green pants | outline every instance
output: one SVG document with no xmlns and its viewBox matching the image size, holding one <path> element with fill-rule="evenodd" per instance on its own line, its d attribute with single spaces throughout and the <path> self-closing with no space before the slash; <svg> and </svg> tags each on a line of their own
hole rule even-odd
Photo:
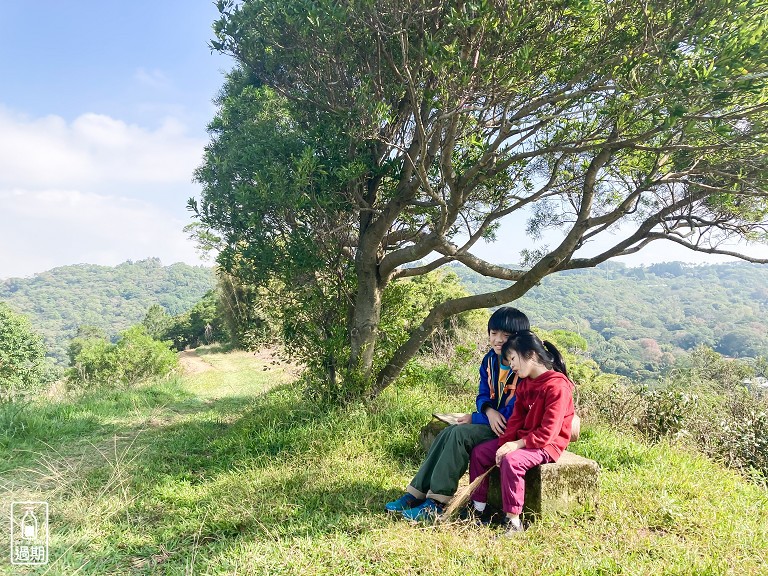
<svg viewBox="0 0 768 576">
<path fill-rule="evenodd" d="M 435 439 L 430 448 L 426 458 L 408 487 L 407 492 L 420 499 L 431 498 L 442 503 L 447 503 L 455 493 L 460 479 L 467 470 L 472 449 L 478 444 L 496 437 L 489 425 L 481 424 L 462 424 L 447 426 Z"/>
</svg>

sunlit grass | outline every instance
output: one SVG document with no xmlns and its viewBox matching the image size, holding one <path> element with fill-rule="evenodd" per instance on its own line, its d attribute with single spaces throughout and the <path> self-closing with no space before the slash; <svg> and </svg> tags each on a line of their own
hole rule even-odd
<svg viewBox="0 0 768 576">
<path fill-rule="evenodd" d="M 423 456 L 417 443 L 418 431 L 433 410 L 452 411 L 471 405 L 472 391 L 441 381 L 437 373 L 423 379 L 413 377 L 390 389 L 369 408 L 358 405 L 343 409 L 314 406 L 299 385 L 273 365 L 263 371 L 265 359 L 242 353 L 224 354 L 208 350 L 201 356 L 217 369 L 190 375 L 180 380 L 101 398 L 86 398 L 83 405 L 59 407 L 59 423 L 51 429 L 58 437 L 44 439 L 40 429 L 23 441 L 35 452 L 4 448 L 12 463 L 3 474 L 6 500 L 27 497 L 49 501 L 51 511 L 51 564 L 27 573 L 78 574 L 446 574 L 764 574 L 768 534 L 768 493 L 735 474 L 701 457 L 668 444 L 650 446 L 632 436 L 588 425 L 573 450 L 601 463 L 600 504 L 596 510 L 539 522 L 513 542 L 498 539 L 497 529 L 473 527 L 457 522 L 418 528 L 383 514 L 382 503 L 401 494 Z M 70 415 L 80 424 L 67 424 Z"/>
</svg>

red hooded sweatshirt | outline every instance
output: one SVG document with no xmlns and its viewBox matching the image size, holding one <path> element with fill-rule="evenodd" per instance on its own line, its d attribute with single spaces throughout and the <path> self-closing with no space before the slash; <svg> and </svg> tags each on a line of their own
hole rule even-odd
<svg viewBox="0 0 768 576">
<path fill-rule="evenodd" d="M 573 399 L 573 384 L 564 374 L 549 369 L 537 378 L 524 378 L 518 381 L 515 397 L 515 402 L 512 414 L 507 422 L 505 432 L 498 438 L 499 446 L 511 441 L 525 439 L 526 448 L 543 448 L 556 462 L 569 443 L 574 412 Z"/>
</svg>

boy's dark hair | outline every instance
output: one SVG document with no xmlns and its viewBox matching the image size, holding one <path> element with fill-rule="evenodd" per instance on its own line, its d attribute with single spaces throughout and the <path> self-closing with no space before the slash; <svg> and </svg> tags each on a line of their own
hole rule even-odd
<svg viewBox="0 0 768 576">
<path fill-rule="evenodd" d="M 508 306 L 497 308 L 490 317 L 488 323 L 488 333 L 492 330 L 502 331 L 511 334 L 521 331 L 530 330 L 530 323 L 528 317 L 518 309 Z"/>
<path fill-rule="evenodd" d="M 548 369 L 557 371 L 568 377 L 566 363 L 558 349 L 551 342 L 547 341 L 542 342 L 539 337 L 529 330 L 525 330 L 512 335 L 502 347 L 501 357 L 504 361 L 508 361 L 509 353 L 513 350 L 526 359 L 530 359 L 535 355 Z"/>
</svg>

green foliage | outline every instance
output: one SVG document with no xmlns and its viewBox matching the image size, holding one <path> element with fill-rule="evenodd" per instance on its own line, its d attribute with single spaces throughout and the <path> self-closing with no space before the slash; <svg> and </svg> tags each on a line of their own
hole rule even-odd
<svg viewBox="0 0 768 576">
<path fill-rule="evenodd" d="M 218 299 L 216 291 L 210 290 L 189 311 L 169 319 L 165 328 L 160 334 L 160 339 L 172 341 L 174 349 L 182 350 L 216 342 L 223 343 L 230 343 L 230 337 L 225 322 L 220 313 Z"/>
<path fill-rule="evenodd" d="M 698 401 L 696 394 L 687 386 L 670 386 L 648 390 L 644 395 L 645 411 L 639 423 L 639 427 L 647 436 L 656 441 L 665 436 L 677 436 L 688 422 L 690 415 Z"/>
<path fill-rule="evenodd" d="M 380 361 L 386 361 L 420 324 L 432 308 L 441 303 L 469 295 L 457 276 L 449 271 L 438 270 L 430 273 L 396 281 L 388 285 L 383 295 L 383 312 L 379 327 L 381 334 L 378 345 Z M 445 319 L 421 347 L 421 353 L 437 353 L 448 348 L 452 348 L 461 334 L 471 331 L 470 338 L 474 337 L 476 331 L 482 337 L 487 330 L 488 313 L 483 310 L 472 310 Z"/>
<path fill-rule="evenodd" d="M 142 324 L 146 329 L 149 335 L 157 340 L 162 339 L 164 334 L 169 328 L 173 320 L 172 318 L 163 307 L 158 304 L 153 304 L 148 310 L 142 322 Z"/>
<path fill-rule="evenodd" d="M 517 298 L 552 273 L 595 266 L 610 258 L 632 253 L 650 241 L 669 238 L 695 249 L 719 252 L 724 239 L 767 240 L 766 164 L 766 57 L 760 47 L 768 41 L 768 28 L 764 24 L 765 2 L 677 2 L 672 9 L 664 1 L 504 2 L 360 2 L 268 0 L 220 1 L 211 47 L 235 57 L 236 68 L 227 76 L 210 129 L 211 139 L 195 178 L 204 186 L 200 200 L 189 201 L 202 226 L 193 231 L 204 247 L 217 246 L 221 268 L 260 289 L 277 287 L 286 303 L 283 329 L 296 343 L 296 352 L 333 388 L 343 370 L 348 384 L 372 381 L 375 393 L 389 385 L 430 334 L 447 316 Z M 405 332 L 397 325 L 397 279 L 424 274 L 457 259 L 487 276 L 516 279 L 513 287 L 473 298 L 456 297 L 435 305 Z M 616 348 L 599 349 L 605 362 L 626 350 L 614 367 L 622 372 L 647 375 L 672 364 L 675 344 L 660 342 L 655 335 L 632 338 L 618 321 L 594 330 L 623 340 Z M 493 239 L 502 219 L 524 208 L 530 217 L 527 232 L 533 241 L 522 254 L 529 268 L 493 266 L 470 253 L 479 238 Z M 576 250 L 620 226 L 632 235 L 592 257 L 577 257 Z M 697 334 L 690 346 L 721 337 L 723 350 L 744 346 L 743 334 Z M 536 244 L 549 228 L 568 236 L 552 248 Z M 301 339 L 313 331 L 315 348 Z M 437 252 L 438 259 L 424 265 L 421 260 Z"/>
<path fill-rule="evenodd" d="M 40 388 L 49 380 L 50 371 L 45 362 L 45 347 L 42 338 L 34 332 L 28 319 L 24 316 L 15 312 L 5 303 L 0 302 L 0 404 L 12 401 Z"/>
<path fill-rule="evenodd" d="M 208 226 L 221 232 L 219 252 L 223 313 L 236 340 L 247 348 L 279 329 L 283 343 L 308 365 L 309 388 L 316 391 L 322 385 L 343 395 L 353 391 L 342 392 L 340 372 L 347 369 L 349 361 L 348 338 L 345 328 L 353 282 L 346 256 L 348 240 L 344 200 L 334 193 L 342 183 L 339 177 L 353 169 L 343 163 L 321 166 L 307 143 L 321 141 L 326 150 L 347 146 L 343 136 L 324 124 L 294 122 L 288 101 L 266 86 L 254 85 L 249 75 L 237 69 L 231 73 L 219 99 L 220 110 L 209 128 L 213 138 L 206 150 L 206 163 L 196 172 L 197 179 L 207 184 L 207 198 L 214 196 L 228 205 L 224 210 L 205 201 L 199 206 L 193 199 L 189 204 Z M 345 386 L 351 387 L 351 375 Z"/>
<path fill-rule="evenodd" d="M 67 353 L 69 361 L 69 366 L 74 366 L 77 357 L 83 349 L 83 347 L 92 345 L 92 341 L 97 341 L 108 342 L 108 338 L 103 330 L 97 327 L 91 326 L 79 326 L 76 335 L 69 343 L 67 349 Z"/>
<path fill-rule="evenodd" d="M 234 346 L 249 350 L 254 349 L 258 346 L 269 342 L 277 338 L 280 332 L 279 319 L 279 304 L 271 295 L 267 288 L 258 288 L 253 285 L 242 281 L 222 270 L 219 274 L 217 290 L 220 310 Z"/>
<path fill-rule="evenodd" d="M 283 344 L 297 360 L 305 364 L 306 368 L 303 374 L 304 385 L 310 398 L 321 401 L 343 402 L 356 398 L 366 390 L 368 384 L 359 374 L 349 370 L 350 357 L 348 336 L 346 325 L 349 304 L 348 293 L 340 279 L 343 275 L 336 276 L 318 272 L 306 274 L 306 282 L 302 284 L 286 284 L 271 294 L 272 307 L 280 325 Z"/>
<path fill-rule="evenodd" d="M 162 342 L 153 339 L 141 324 L 122 332 L 115 345 L 98 338 L 84 339 L 79 344 L 79 350 L 74 357 L 72 366 L 68 371 L 68 381 L 71 386 L 88 389 L 102 387 L 109 388 L 127 388 L 147 379 L 166 377 L 176 368 L 178 361 L 175 353 L 169 349 L 171 342 Z"/>
<path fill-rule="evenodd" d="M 763 320 L 768 311 L 768 267 L 742 263 L 704 265 L 689 265 L 678 263 L 653 264 L 648 267 L 630 267 L 616 263 L 606 263 L 594 270 L 572 271 L 550 276 L 513 304 L 530 316 L 533 325 L 554 331 L 564 328 L 577 333 L 588 343 L 589 356 L 597 362 L 602 371 L 624 375 L 638 380 L 652 380 L 665 370 L 673 367 L 678 359 L 702 345 L 728 356 L 745 358 L 768 354 L 768 341 Z M 475 294 L 494 290 L 506 285 L 503 281 L 486 278 L 461 265 L 452 269 L 469 292 Z"/>
<path fill-rule="evenodd" d="M 754 474 L 757 478 L 768 479 L 768 389 L 747 386 L 754 374 L 754 368 L 745 362 L 724 358 L 712 349 L 700 346 L 684 359 L 653 386 L 640 386 L 610 375 L 603 375 L 588 386 L 580 388 L 580 402 L 583 412 L 590 417 L 621 429 L 634 428 L 654 442 L 669 439 L 690 444 L 705 454 L 747 474 Z"/>
<path fill-rule="evenodd" d="M 566 363 L 569 377 L 577 385 L 587 385 L 600 376 L 600 370 L 596 362 L 590 358 L 587 352 L 587 342 L 583 337 L 576 333 L 565 330 L 554 330 L 549 332 L 533 327 L 543 341 L 550 341 L 557 347 Z"/>
<path fill-rule="evenodd" d="M 643 401 L 643 387 L 632 383 L 624 377 L 611 374 L 602 374 L 577 388 L 577 411 L 584 419 L 608 423 L 618 430 L 630 430 L 637 425 L 640 420 L 644 406 Z"/>
<path fill-rule="evenodd" d="M 60 364 L 66 364 L 68 342 L 77 336 L 78 327 L 91 326 L 102 330 L 108 338 L 115 339 L 118 333 L 142 321 L 153 304 L 159 305 L 171 315 L 178 315 L 188 310 L 215 285 L 213 269 L 179 263 L 164 267 L 156 257 L 134 262 L 129 261 L 113 267 L 82 264 L 55 268 L 28 278 L 13 278 L 0 282 L 0 300 L 6 301 L 15 309 L 29 317 L 44 338 L 49 354 Z"/>
</svg>

